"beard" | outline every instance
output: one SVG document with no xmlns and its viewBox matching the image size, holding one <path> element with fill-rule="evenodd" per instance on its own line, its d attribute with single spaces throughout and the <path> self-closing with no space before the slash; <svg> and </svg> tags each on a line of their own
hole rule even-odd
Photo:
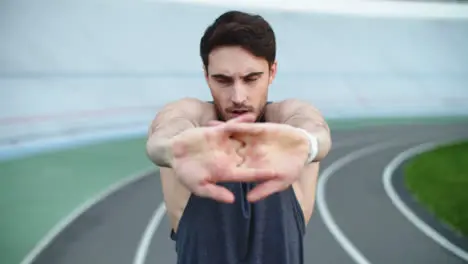
<svg viewBox="0 0 468 264">
<path fill-rule="evenodd" d="M 257 122 L 264 119 L 264 117 L 266 109 L 267 102 L 263 103 L 261 107 L 259 107 L 259 110 L 252 106 L 248 106 L 244 105 L 233 106 L 223 109 L 217 102 L 213 101 L 218 119 L 219 120 L 225 122 L 229 120 L 229 115 L 233 115 L 237 114 L 250 113 L 256 114 L 256 122 Z"/>
</svg>

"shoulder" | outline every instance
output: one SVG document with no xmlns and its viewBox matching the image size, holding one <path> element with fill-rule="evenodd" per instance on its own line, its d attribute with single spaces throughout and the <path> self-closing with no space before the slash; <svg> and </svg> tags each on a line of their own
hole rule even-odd
<svg viewBox="0 0 468 264">
<path fill-rule="evenodd" d="M 290 98 L 276 102 L 272 102 L 266 106 L 269 108 L 276 110 L 285 111 L 289 111 L 296 110 L 300 108 L 306 108 L 309 110 L 314 110 L 318 111 L 317 107 L 316 107 L 312 104 L 304 100 L 294 98 Z"/>
<path fill-rule="evenodd" d="M 295 115 L 299 113 L 319 117 L 317 118 L 322 118 L 322 115 L 318 108 L 312 104 L 306 101 L 298 99 L 292 98 L 287 99 L 275 102 L 272 102 L 266 106 L 265 115 L 267 121 L 271 122 L 282 123 L 286 120 Z"/>
<path fill-rule="evenodd" d="M 211 104 L 209 103 L 196 98 L 188 97 L 186 97 L 181 99 L 169 102 L 164 105 L 162 109 L 175 109 L 188 110 L 192 110 L 203 111 L 205 107 Z"/>
<path fill-rule="evenodd" d="M 181 99 L 169 102 L 162 106 L 162 108 L 158 111 L 156 119 L 164 118 L 162 119 L 182 118 L 186 118 L 197 122 L 198 123 L 204 123 L 215 118 L 216 114 L 214 106 L 210 103 L 196 98 L 186 97 Z"/>
</svg>

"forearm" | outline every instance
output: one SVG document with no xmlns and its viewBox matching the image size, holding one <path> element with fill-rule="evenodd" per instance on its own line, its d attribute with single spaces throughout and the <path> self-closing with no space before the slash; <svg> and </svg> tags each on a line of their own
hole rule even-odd
<svg viewBox="0 0 468 264">
<path fill-rule="evenodd" d="M 173 155 L 172 148 L 172 139 L 179 134 L 188 129 L 196 127 L 189 119 L 179 118 L 168 122 L 160 124 L 149 136 L 147 141 L 146 148 L 147 154 L 151 161 L 156 165 L 162 167 L 166 167 L 171 168 Z"/>
<path fill-rule="evenodd" d="M 167 167 L 171 168 L 173 155 L 172 150 L 172 139 L 179 134 L 187 130 L 198 126 L 199 120 L 203 113 L 203 109 L 200 101 L 188 98 L 168 104 L 157 114 L 150 127 L 148 134 L 148 139 L 146 145 L 146 150 L 148 158 L 156 165 L 162 167 Z"/>
<path fill-rule="evenodd" d="M 299 128 L 304 129 L 316 138 L 318 142 L 318 152 L 314 160 L 315 161 L 320 161 L 327 155 L 331 148 L 332 143 L 330 130 L 325 120 L 319 111 L 312 105 L 300 100 L 294 99 L 287 99 L 277 104 L 272 110 L 272 117 L 280 123 L 287 124 Z"/>
</svg>

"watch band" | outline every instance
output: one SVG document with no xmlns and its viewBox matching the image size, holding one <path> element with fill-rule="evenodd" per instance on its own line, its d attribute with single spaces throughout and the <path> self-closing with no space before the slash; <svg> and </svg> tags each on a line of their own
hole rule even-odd
<svg viewBox="0 0 468 264">
<path fill-rule="evenodd" d="M 316 137 L 304 129 L 300 128 L 297 129 L 301 130 L 307 136 L 309 143 L 309 150 L 308 157 L 306 163 L 307 164 L 309 164 L 313 162 L 317 156 L 319 151 L 318 148 L 318 141 L 317 137 Z"/>
</svg>

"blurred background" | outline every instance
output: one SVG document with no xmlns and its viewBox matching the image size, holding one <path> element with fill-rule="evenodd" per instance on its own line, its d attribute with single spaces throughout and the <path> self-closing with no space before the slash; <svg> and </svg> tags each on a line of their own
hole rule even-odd
<svg viewBox="0 0 468 264">
<path fill-rule="evenodd" d="M 460 1 L 352 1 L 347 2 L 287 1 L 173 1 L 144 0 L 134 1 L 19 1 L 1 0 L 0 6 L 0 264 L 20 263 L 48 235 L 52 235 L 72 212 L 110 187 L 152 167 L 145 156 L 144 145 L 148 125 L 159 109 L 168 102 L 187 96 L 210 100 L 210 95 L 203 78 L 199 42 L 205 28 L 224 11 L 235 9 L 259 13 L 270 22 L 277 36 L 279 73 L 270 90 L 270 101 L 293 97 L 305 99 L 317 106 L 335 128 L 426 120 L 466 120 L 468 113 L 468 6 Z"/>
</svg>

